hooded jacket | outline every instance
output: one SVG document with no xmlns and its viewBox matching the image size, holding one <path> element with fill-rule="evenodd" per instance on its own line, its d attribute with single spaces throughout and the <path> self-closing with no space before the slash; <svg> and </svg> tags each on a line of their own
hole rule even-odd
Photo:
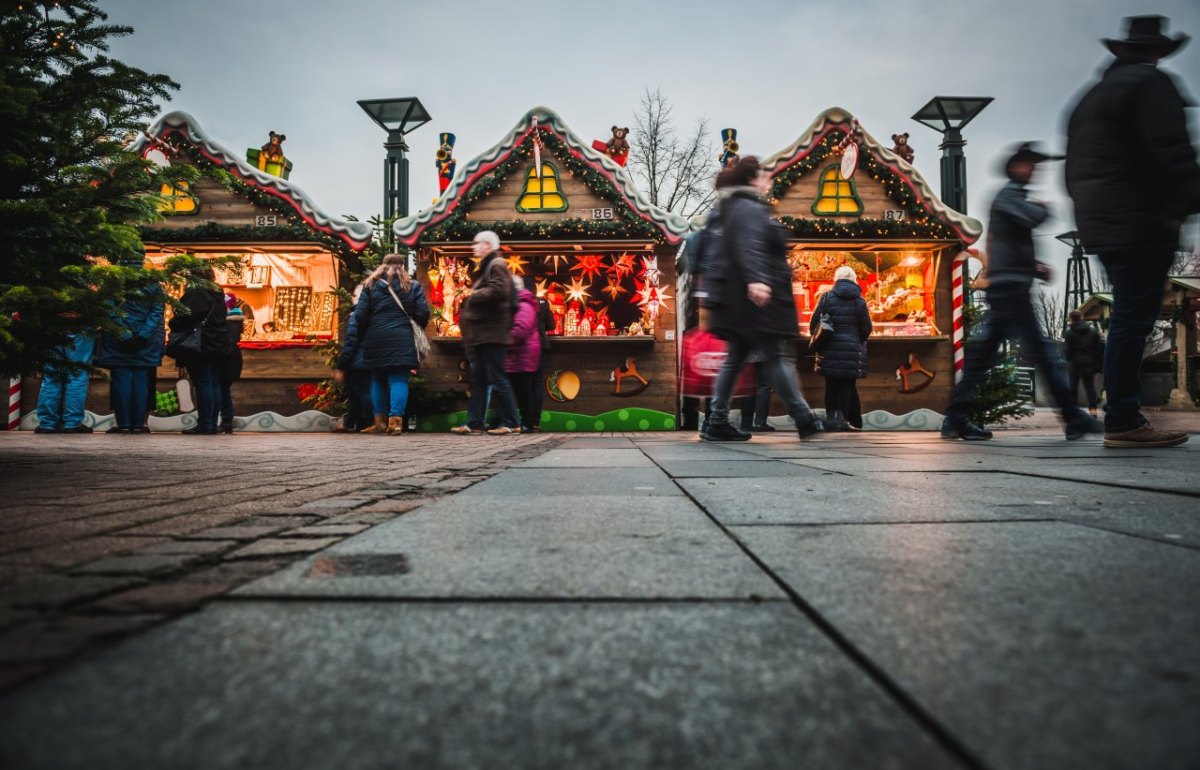
<svg viewBox="0 0 1200 770">
<path fill-rule="evenodd" d="M 165 307 L 161 290 L 157 285 L 146 288 L 139 297 L 129 299 L 120 306 L 120 321 L 125 333 L 100 335 L 93 364 L 105 368 L 136 367 L 140 368 L 157 367 L 162 363 L 165 335 L 164 313 Z"/>
<path fill-rule="evenodd" d="M 1027 199 L 1028 190 L 1025 184 L 1011 179 L 1000 191 L 992 203 L 989 222 L 987 276 L 990 286 L 1013 285 L 1031 286 L 1036 276 L 1037 267 L 1032 231 L 1049 217 L 1049 209 L 1044 205 Z"/>
<path fill-rule="evenodd" d="M 1065 351 L 1070 375 L 1078 376 L 1092 376 L 1103 367 L 1104 344 L 1099 333 L 1094 326 L 1085 320 L 1081 320 L 1070 327 L 1065 337 Z"/>
<path fill-rule="evenodd" d="M 361 344 L 363 359 L 366 369 L 413 369 L 419 365 L 410 318 L 423 328 L 428 323 L 430 312 L 426 296 L 419 282 L 412 280 L 406 293 L 398 280 L 391 279 L 391 288 L 404 306 L 398 305 L 389 289 L 389 278 L 381 278 L 363 289 L 354 310 L 355 332 Z"/>
<path fill-rule="evenodd" d="M 523 373 L 537 371 L 540 363 L 540 334 L 538 316 L 538 300 L 528 289 L 521 288 L 518 292 L 518 306 L 513 318 L 511 333 L 511 342 L 506 352 L 505 371 L 509 373 Z"/>
<path fill-rule="evenodd" d="M 229 337 L 228 328 L 225 320 L 226 310 L 224 292 L 192 284 L 186 288 L 180 299 L 181 303 L 189 309 L 189 314 L 176 313 L 170 320 L 169 327 L 172 331 L 186 332 L 202 324 L 200 357 L 212 361 L 218 360 L 227 350 Z M 177 360 L 180 364 L 186 366 L 189 355 Z"/>
<path fill-rule="evenodd" d="M 843 279 L 836 281 L 833 288 L 822 296 L 813 314 L 809 330 L 814 335 L 822 314 L 828 314 L 834 329 L 831 339 L 824 350 L 816 355 L 815 371 L 827 377 L 848 378 L 865 378 L 867 374 L 867 349 L 866 342 L 873 328 L 868 309 L 857 282 Z"/>
</svg>

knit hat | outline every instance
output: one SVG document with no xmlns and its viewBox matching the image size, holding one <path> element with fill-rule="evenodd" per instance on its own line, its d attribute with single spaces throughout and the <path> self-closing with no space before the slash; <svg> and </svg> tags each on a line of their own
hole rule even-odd
<svg viewBox="0 0 1200 770">
<path fill-rule="evenodd" d="M 842 265 L 835 270 L 834 277 L 835 281 L 840 280 L 848 280 L 857 282 L 857 277 L 853 268 L 848 265 Z"/>
<path fill-rule="evenodd" d="M 225 292 L 224 296 L 225 304 L 228 311 L 238 307 L 238 299 L 236 295 L 231 292 Z"/>
</svg>

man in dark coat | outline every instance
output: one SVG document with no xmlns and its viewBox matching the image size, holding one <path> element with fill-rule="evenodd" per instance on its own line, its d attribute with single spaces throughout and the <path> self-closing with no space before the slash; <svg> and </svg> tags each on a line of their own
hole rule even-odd
<svg viewBox="0 0 1200 770">
<path fill-rule="evenodd" d="M 786 258 L 786 236 L 782 226 L 772 220 L 765 197 L 770 190 L 771 178 L 754 156 L 745 156 L 718 175 L 722 228 L 721 281 L 714 286 L 711 280 L 705 306 L 710 312 L 710 329 L 728 343 L 728 353 L 715 382 L 710 416 L 702 438 L 711 441 L 741 441 L 751 436 L 729 424 L 730 401 L 736 380 L 749 355 L 756 350 L 762 354 L 767 369 L 802 438 L 808 438 L 825 429 L 803 397 L 791 351 L 792 340 L 798 336 L 798 320 L 792 292 L 792 274 Z"/>
<path fill-rule="evenodd" d="M 1032 231 L 1049 217 L 1049 208 L 1043 203 L 1028 200 L 1027 187 L 1039 162 L 1056 158 L 1039 151 L 1030 143 L 1023 143 L 1007 161 L 1005 171 L 1010 180 L 1000 191 L 992 205 L 989 221 L 987 287 L 988 312 L 982 324 L 973 330 L 967 348 L 962 380 L 953 389 L 941 431 L 943 439 L 985 440 L 993 437 L 991 432 L 971 421 L 969 415 L 977 390 L 994 362 L 1001 345 L 1007 339 L 1018 340 L 1023 354 L 1031 358 L 1047 380 L 1065 425 L 1066 439 L 1074 440 L 1103 429 L 1099 422 L 1079 409 L 1069 389 L 1065 370 L 1038 326 L 1030 293 L 1035 279 L 1048 280 L 1049 267 L 1036 260 Z"/>
<path fill-rule="evenodd" d="M 1095 375 L 1102 368 L 1104 344 L 1097 329 L 1084 319 L 1080 311 L 1074 310 L 1069 315 L 1070 324 L 1065 337 L 1065 349 L 1071 383 L 1071 390 L 1077 397 L 1081 381 L 1087 395 L 1089 412 L 1094 417 L 1097 413 L 1098 398 L 1095 383 Z"/>
<path fill-rule="evenodd" d="M 220 388 L 219 373 L 221 357 L 227 352 L 229 340 L 224 293 L 214 284 L 215 278 L 212 268 L 202 268 L 192 274 L 180 300 L 188 312 L 175 314 L 168 323 L 172 333 L 183 334 L 199 327 L 201 332 L 199 352 L 167 353 L 176 358 L 177 363 L 187 369 L 194 393 L 197 410 L 197 425 L 181 432 L 191 435 L 216 435 L 218 431 L 218 416 L 220 404 Z"/>
<path fill-rule="evenodd" d="M 1116 58 L 1070 114 L 1067 131 L 1066 187 L 1074 202 L 1077 226 L 1085 249 L 1099 257 L 1112 284 L 1114 301 L 1104 361 L 1105 407 L 1105 447 L 1169 447 L 1186 442 L 1187 433 L 1153 429 L 1140 411 L 1140 374 L 1145 342 L 1160 311 L 1167 274 L 1179 241 L 1180 226 L 1185 218 L 1200 211 L 1200 167 L 1188 131 L 1184 108 L 1187 103 L 1171 77 L 1157 68 L 1157 61 L 1177 51 L 1189 38 L 1184 34 L 1171 38 L 1163 33 L 1163 16 L 1129 17 L 1127 39 L 1103 41 Z"/>
<path fill-rule="evenodd" d="M 489 386 L 499 410 L 499 425 L 490 432 L 499 435 L 520 433 L 515 397 L 504 367 L 507 347 L 510 341 L 515 291 L 511 274 L 499 250 L 499 238 L 493 231 L 482 231 L 473 240 L 473 250 L 480 263 L 468 297 L 460 310 L 460 326 L 464 347 L 470 367 L 471 390 L 466 424 L 452 428 L 452 432 L 466 435 L 483 433 Z"/>
</svg>

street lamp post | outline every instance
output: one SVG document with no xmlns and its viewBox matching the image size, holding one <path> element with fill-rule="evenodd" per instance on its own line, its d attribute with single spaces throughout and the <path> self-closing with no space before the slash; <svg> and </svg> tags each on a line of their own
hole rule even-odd
<svg viewBox="0 0 1200 770">
<path fill-rule="evenodd" d="M 1070 311 L 1078 308 L 1094 294 L 1090 265 L 1084 251 L 1082 242 L 1077 231 L 1071 231 L 1056 236 L 1056 239 L 1071 247 L 1072 251 L 1068 264 L 1066 282 L 1063 327 L 1066 328 Z"/>
<path fill-rule="evenodd" d="M 385 99 L 359 100 L 358 104 L 388 135 L 383 146 L 387 152 L 384 174 L 384 200 L 383 215 L 385 221 L 407 216 L 409 212 L 408 169 L 408 160 L 405 154 L 409 149 L 404 138 L 407 133 L 430 121 L 431 117 L 418 98 L 414 97 Z M 389 227 L 388 239 L 390 243 L 393 237 Z"/>
<path fill-rule="evenodd" d="M 943 134 L 944 139 L 939 147 L 943 152 L 941 163 L 941 197 L 944 203 L 963 214 L 967 214 L 967 194 L 965 157 L 962 149 L 966 143 L 962 138 L 961 129 L 974 118 L 992 101 L 992 97 L 939 97 L 934 97 L 911 118 Z"/>
<path fill-rule="evenodd" d="M 966 144 L 960 130 L 993 101 L 993 97 L 947 97 L 939 96 L 934 98 L 913 115 L 912 119 L 943 134 L 943 141 L 939 147 L 943 152 L 941 160 L 941 199 L 949 207 L 965 215 L 967 211 L 967 195 L 966 166 L 963 148 Z M 964 260 L 961 266 L 963 287 L 968 287 L 969 272 L 968 261 Z M 971 291 L 965 291 L 963 303 L 969 306 L 972 302 Z"/>
</svg>

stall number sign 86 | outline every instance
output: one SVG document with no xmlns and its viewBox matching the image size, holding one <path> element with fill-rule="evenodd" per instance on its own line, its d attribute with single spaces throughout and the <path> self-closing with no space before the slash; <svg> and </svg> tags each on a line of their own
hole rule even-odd
<svg viewBox="0 0 1200 770">
<path fill-rule="evenodd" d="M 259 215 L 255 217 L 255 227 L 272 227 L 277 225 L 277 215 Z"/>
</svg>

